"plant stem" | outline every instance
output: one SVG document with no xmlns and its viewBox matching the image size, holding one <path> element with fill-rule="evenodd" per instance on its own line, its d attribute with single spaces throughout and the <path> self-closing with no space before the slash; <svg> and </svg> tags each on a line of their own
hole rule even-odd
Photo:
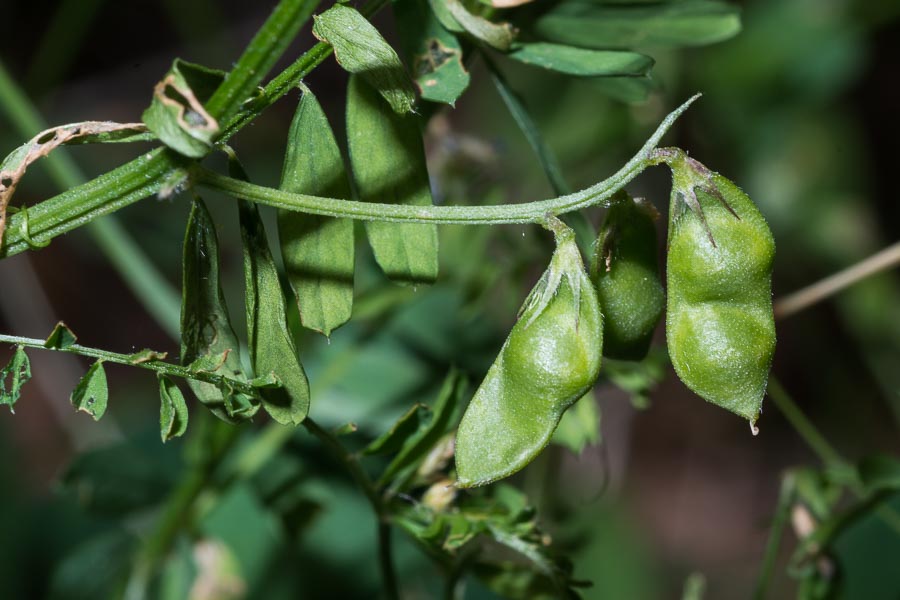
<svg viewBox="0 0 900 600">
<path fill-rule="evenodd" d="M 240 429 L 217 420 L 207 415 L 201 426 L 196 428 L 197 436 L 202 438 L 197 446 L 202 450 L 202 455 L 183 478 L 170 496 L 165 506 L 154 531 L 143 543 L 125 593 L 126 600 L 143 600 L 147 595 L 147 587 L 160 562 L 165 558 L 175 540 L 189 518 L 196 500 L 208 486 L 213 474 L 237 439 Z"/>
<path fill-rule="evenodd" d="M 180 301 L 179 295 L 136 243 L 115 219 L 93 221 L 87 229 L 105 255 L 145 309 L 169 335 L 176 339 L 179 335 Z M 28 137 L 46 129 L 47 125 L 23 91 L 9 75 L 0 62 L 0 107 L 21 136 Z M 51 178 L 60 189 L 73 188 L 85 182 L 86 178 L 68 154 L 59 149 L 47 157 L 45 161 Z"/>
<path fill-rule="evenodd" d="M 767 595 L 769 586 L 777 559 L 779 550 L 794 498 L 795 488 L 795 475 L 789 471 L 782 478 L 776 509 L 765 551 L 762 566 L 754 589 L 753 600 L 764 600 Z"/>
<path fill-rule="evenodd" d="M 272 13 L 250 42 L 235 65 L 207 103 L 206 108 L 211 115 L 218 120 L 228 120 L 233 116 L 278 60 L 296 36 L 301 25 L 309 18 L 319 0 L 280 0 Z"/>
<path fill-rule="evenodd" d="M 12 256 L 32 248 L 28 239 L 39 245 L 48 243 L 55 237 L 87 224 L 100 216 L 111 213 L 159 192 L 168 177 L 173 176 L 183 159 L 162 148 L 156 149 L 88 182 L 42 202 L 25 213 L 21 212 L 11 216 L 2 248 L 0 248 L 0 258 Z M 331 46 L 319 43 L 271 81 L 257 98 L 244 104 L 244 109 L 236 114 L 223 130 L 221 141 L 226 141 L 237 132 L 297 85 L 300 81 L 331 54 Z M 369 17 L 387 4 L 387 0 L 372 0 L 359 10 Z"/>
<path fill-rule="evenodd" d="M 223 129 L 222 141 L 226 141 L 269 106 L 293 89 L 315 68 L 325 60 L 332 52 L 332 47 L 324 42 L 319 42 L 273 79 L 266 85 L 260 95 L 246 103 L 243 108 L 233 117 Z M 387 4 L 389 0 L 371 0 L 358 9 L 367 18 L 371 17 Z"/>
<path fill-rule="evenodd" d="M 163 148 L 157 148 L 133 160 L 86 183 L 73 188 L 11 216 L 0 253 L 0 257 L 7 257 L 31 249 L 33 244 L 45 245 L 58 236 L 90 223 L 102 216 L 109 214 L 156 193 L 162 188 L 164 180 L 178 165 L 179 157 Z"/>
<path fill-rule="evenodd" d="M 849 474 L 849 479 L 846 483 L 851 492 L 858 498 L 865 498 L 865 492 L 858 477 L 856 470 L 852 468 L 847 460 L 843 458 L 807 418 L 774 376 L 769 376 L 768 395 L 806 443 L 819 457 L 826 466 L 838 473 Z M 875 513 L 884 523 L 900 536 L 900 516 L 891 506 L 881 506 Z"/>
<path fill-rule="evenodd" d="M 548 215 L 558 215 L 600 204 L 612 196 L 648 166 L 660 163 L 660 158 L 653 153 L 662 136 L 698 96 L 694 96 L 667 116 L 639 151 L 617 172 L 605 180 L 579 192 L 546 200 L 520 204 L 476 206 L 417 206 L 360 202 L 298 194 L 256 185 L 221 175 L 199 166 L 192 167 L 191 174 L 194 182 L 213 190 L 242 199 L 284 209 L 327 216 L 376 221 L 453 224 L 467 225 L 536 223 L 544 221 Z"/>
<path fill-rule="evenodd" d="M 123 354 L 89 347 L 78 344 L 73 344 L 64 348 L 46 348 L 45 341 L 40 339 L 0 334 L 0 343 L 6 343 L 31 348 L 69 353 L 117 364 L 145 369 L 168 376 L 186 379 L 192 379 L 216 385 L 226 384 L 236 392 L 255 396 L 259 395 L 259 390 L 249 383 L 245 382 L 206 371 L 192 371 L 189 366 L 183 366 L 158 360 L 150 360 L 140 361 L 135 355 Z"/>
<path fill-rule="evenodd" d="M 335 457 L 346 469 L 350 475 L 363 492 L 369 501 L 378 520 L 378 530 L 379 562 L 383 583 L 387 597 L 392 600 L 399 599 L 399 590 L 393 565 L 391 547 L 391 534 L 389 518 L 389 512 L 371 479 L 361 467 L 356 457 L 347 450 L 333 434 L 323 429 L 308 416 L 301 424 L 331 450 Z"/>
<path fill-rule="evenodd" d="M 891 268 L 900 265 L 900 240 L 873 255 L 851 266 L 776 301 L 774 307 L 775 319 L 781 319 L 791 316 L 824 300 L 870 276 Z"/>
<path fill-rule="evenodd" d="M 529 144 L 539 163 L 555 195 L 571 194 L 572 190 L 565 179 L 555 154 L 545 141 L 539 129 L 518 94 L 512 89 L 495 64 L 483 50 L 480 54 L 490 74 L 498 93 L 516 124 Z M 582 213 L 574 212 L 568 215 L 566 221 L 575 231 L 581 247 L 587 251 L 596 237 L 596 233 L 589 221 Z"/>
<path fill-rule="evenodd" d="M 516 92 L 512 89 L 498 68 L 486 53 L 482 52 L 481 57 L 485 64 L 497 91 L 511 116 L 531 147 L 556 195 L 568 194 L 572 191 L 565 179 L 555 155 L 546 144 L 536 124 Z"/>
<path fill-rule="evenodd" d="M 828 466 L 845 467 L 847 463 L 825 438 L 805 415 L 774 376 L 770 376 L 768 386 L 768 395 L 811 450 Z"/>
</svg>

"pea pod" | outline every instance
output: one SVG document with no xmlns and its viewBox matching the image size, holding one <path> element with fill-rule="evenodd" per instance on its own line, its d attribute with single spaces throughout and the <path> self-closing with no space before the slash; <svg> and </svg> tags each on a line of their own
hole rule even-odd
<svg viewBox="0 0 900 600">
<path fill-rule="evenodd" d="M 510 475 L 524 467 L 547 445 L 565 410 L 586 393 L 596 381 L 600 369 L 603 326 L 595 289 L 587 275 L 572 231 L 558 221 L 551 224 L 556 236 L 557 247 L 549 266 L 523 305 L 518 319 L 496 359 L 466 410 L 459 427 L 456 442 L 456 463 L 459 486 L 464 487 L 483 485 Z"/>
<path fill-rule="evenodd" d="M 771 294 L 771 278 L 774 253 L 774 241 L 766 221 L 749 197 L 732 182 L 680 153 L 670 163 L 673 175 L 667 266 L 668 303 L 666 328 L 669 353 L 677 374 L 688 387 L 705 399 L 748 419 L 753 427 L 760 413 L 775 345 L 775 334 Z"/>
<path fill-rule="evenodd" d="M 599 300 L 604 314 L 604 336 L 603 353 L 605 357 L 628 360 L 641 360 L 647 355 L 654 330 L 662 315 L 665 303 L 665 296 L 659 274 L 657 259 L 657 237 L 654 222 L 659 216 L 652 204 L 642 199 L 634 200 L 627 196 L 610 208 L 594 246 L 591 275 L 597 287 Z"/>
</svg>

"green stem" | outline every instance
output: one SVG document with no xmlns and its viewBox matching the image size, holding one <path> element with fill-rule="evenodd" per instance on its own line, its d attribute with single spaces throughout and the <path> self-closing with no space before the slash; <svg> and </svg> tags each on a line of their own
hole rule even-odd
<svg viewBox="0 0 900 600">
<path fill-rule="evenodd" d="M 813 425 L 774 376 L 770 376 L 768 386 L 768 394 L 778 408 L 810 448 L 817 454 L 824 464 L 846 479 L 846 483 L 850 491 L 858 498 L 865 498 L 865 493 L 855 469 L 837 451 Z M 880 506 L 875 513 L 884 523 L 900 536 L 900 516 L 891 506 Z"/>
<path fill-rule="evenodd" d="M 525 137 L 537 158 L 554 192 L 558 195 L 568 194 L 572 191 L 565 179 L 555 155 L 546 144 L 536 124 L 524 105 L 521 99 L 511 87 L 493 62 L 486 53 L 482 52 L 481 56 L 497 90 L 508 111 Z"/>
<path fill-rule="evenodd" d="M 223 129 L 222 141 L 226 141 L 269 106 L 293 89 L 314 69 L 332 54 L 332 47 L 324 42 L 319 42 L 268 83 L 259 96 L 246 103 L 242 109 L 231 119 Z M 388 0 L 371 0 L 359 8 L 362 15 L 368 18 L 374 15 L 382 8 L 388 4 Z"/>
<path fill-rule="evenodd" d="M 378 536 L 379 561 L 385 593 L 389 599 L 394 600 L 399 599 L 399 590 L 392 559 L 390 520 L 390 514 L 372 480 L 362 468 L 355 455 L 350 453 L 333 434 L 322 428 L 308 417 L 302 423 L 305 428 L 331 450 L 335 457 L 347 470 L 352 478 L 361 489 L 369 501 L 378 520 L 377 532 Z"/>
<path fill-rule="evenodd" d="M 767 595 L 769 586 L 777 559 L 778 553 L 794 499 L 795 487 L 796 483 L 794 473 L 786 473 L 782 480 L 775 513 L 765 551 L 761 570 L 754 589 L 753 600 L 764 600 Z"/>
<path fill-rule="evenodd" d="M 180 165 L 181 160 L 173 153 L 158 148 L 80 186 L 68 190 L 33 207 L 27 213 L 18 213 L 10 217 L 0 257 L 9 257 L 32 248 L 29 238 L 36 245 L 47 244 L 55 237 L 87 224 L 100 216 L 108 214 L 157 193 Z M 295 86 L 331 54 L 331 46 L 319 43 L 271 81 L 257 98 L 245 104 L 243 110 L 237 113 L 223 130 L 222 141 L 227 140 Z M 369 17 L 387 4 L 387 0 L 372 0 L 359 10 Z"/>
<path fill-rule="evenodd" d="M 27 212 L 21 211 L 10 217 L 0 257 L 8 257 L 30 249 L 35 245 L 45 245 L 58 236 L 90 223 L 102 216 L 109 214 L 156 193 L 162 188 L 165 179 L 177 166 L 178 156 L 162 148 L 157 148 L 122 166 L 29 208 Z"/>
<path fill-rule="evenodd" d="M 827 466 L 843 468 L 848 464 L 805 415 L 774 376 L 770 376 L 768 386 L 768 394 L 776 406 L 805 442 L 809 448 L 815 452 L 822 462 Z"/>
<path fill-rule="evenodd" d="M 105 255 L 148 313 L 175 339 L 179 334 L 180 304 L 179 295 L 136 243 L 115 219 L 92 221 L 88 230 Z M 22 90 L 9 75 L 4 66 L 0 62 L 0 107 L 22 137 L 30 137 L 48 127 Z M 45 161 L 51 178 L 60 189 L 73 188 L 85 182 L 86 178 L 71 158 L 65 151 L 57 150 L 48 156 Z M 32 211 L 28 217 L 35 216 Z"/>
<path fill-rule="evenodd" d="M 213 419 L 207 416 L 203 426 L 195 428 L 197 436 L 203 438 L 198 446 L 202 449 L 202 456 L 189 470 L 169 497 L 155 528 L 151 535 L 144 540 L 136 560 L 134 569 L 125 592 L 125 600 L 142 600 L 147 597 L 147 590 L 149 583 L 159 564 L 166 557 L 178 535 L 189 521 L 196 500 L 209 485 L 215 471 L 237 439 L 240 429 Z"/>
<path fill-rule="evenodd" d="M 510 86 L 489 56 L 483 50 L 480 54 L 489 72 L 497 90 L 508 111 L 531 147 L 555 195 L 571 194 L 572 190 L 566 181 L 555 154 L 545 141 L 537 125 L 526 108 L 522 100 Z M 566 216 L 566 223 L 575 230 L 581 247 L 587 251 L 596 237 L 596 232 L 587 217 L 579 212 L 573 212 Z"/>
<path fill-rule="evenodd" d="M 302 24 L 309 18 L 318 2 L 317 0 L 280 0 L 273 12 L 256 34 L 224 81 L 206 104 L 206 108 L 211 115 L 218 120 L 227 120 L 231 118 L 268 73 L 296 36 Z"/>
<path fill-rule="evenodd" d="M 100 360 L 106 362 L 144 369 L 172 377 L 197 380 L 219 386 L 226 384 L 236 392 L 256 397 L 260 391 L 255 387 L 245 382 L 206 371 L 192 371 L 189 366 L 183 366 L 158 360 L 136 361 L 136 355 L 123 354 L 76 344 L 61 348 L 49 348 L 45 346 L 45 340 L 10 335 L 0 334 L 0 344 L 5 343 L 31 348 L 63 352 Z"/>
<path fill-rule="evenodd" d="M 520 204 L 476 206 L 418 206 L 372 203 L 320 197 L 293 193 L 257 185 L 221 175 L 197 165 L 191 171 L 193 182 L 208 188 L 234 197 L 284 209 L 327 216 L 376 221 L 473 225 L 496 224 L 519 224 L 543 222 L 548 215 L 558 215 L 600 204 L 611 197 L 647 167 L 662 160 L 653 152 L 661 138 L 698 96 L 694 96 L 667 116 L 639 151 L 617 172 L 605 180 L 579 192 L 546 200 Z"/>
</svg>

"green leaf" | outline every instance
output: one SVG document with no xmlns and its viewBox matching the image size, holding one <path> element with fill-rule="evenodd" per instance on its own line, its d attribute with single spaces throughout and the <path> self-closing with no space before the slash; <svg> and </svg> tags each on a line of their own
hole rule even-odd
<svg viewBox="0 0 900 600">
<path fill-rule="evenodd" d="M 332 331 L 350 319 L 353 304 L 354 252 L 354 227 L 351 219 L 338 219 L 283 210 L 278 210 L 278 227 L 281 251 L 287 276 L 296 297 L 303 326 L 330 336 Z M 280 189 L 290 192 L 337 198 L 352 198 L 343 158 L 327 119 L 317 98 L 305 87 L 290 128 Z"/>
<path fill-rule="evenodd" d="M 188 365 L 195 371 L 204 370 L 240 380 L 244 378 L 241 368 L 238 340 L 232 327 L 219 279 L 219 258 L 218 243 L 214 223 L 202 199 L 194 198 L 185 236 L 183 259 L 183 292 L 181 323 L 181 364 Z M 207 406 L 218 418 L 235 423 L 239 412 L 245 412 L 245 407 L 234 405 L 232 399 L 214 384 L 189 380 L 189 386 L 200 402 Z"/>
<path fill-rule="evenodd" d="M 390 112 L 372 88 L 359 77 L 351 75 L 347 103 L 347 124 L 350 160 L 360 199 L 364 201 L 412 205 L 432 205 L 432 197 L 418 118 L 413 115 L 400 116 Z M 368 221 L 365 225 L 368 238 L 378 263 L 388 277 L 399 283 L 417 284 L 433 282 L 437 278 L 438 264 L 438 239 L 436 225 L 408 224 Z"/>
<path fill-rule="evenodd" d="M 564 446 L 576 454 L 580 454 L 586 446 L 598 443 L 600 439 L 600 414 L 593 391 L 589 391 L 571 408 L 564 414 L 551 440 L 554 443 Z"/>
<path fill-rule="evenodd" d="M 356 10 L 342 4 L 336 4 L 328 10 L 314 18 L 313 34 L 319 39 L 333 47 L 337 61 L 349 73 L 360 75 L 382 95 L 396 113 L 403 114 L 411 112 L 415 101 L 415 91 L 408 75 L 397 54 L 371 23 Z"/>
<path fill-rule="evenodd" d="M 508 56 L 520 62 L 570 75 L 603 77 L 618 76 L 646 76 L 655 62 L 651 57 L 631 51 L 605 50 L 592 50 L 551 43 L 530 43 L 516 45 Z"/>
<path fill-rule="evenodd" d="M 8 363 L 0 372 L 0 405 L 7 405 L 12 413 L 14 413 L 14 406 L 20 397 L 22 387 L 32 376 L 29 360 L 23 346 L 17 346 L 13 356 Z"/>
<path fill-rule="evenodd" d="M 309 389 L 308 382 L 286 322 L 286 307 L 275 264 L 270 251 L 265 231 L 256 206 L 246 201 L 239 201 L 241 234 L 243 243 L 248 341 L 251 363 L 257 376 L 274 373 L 283 384 L 283 388 L 265 389 L 262 394 L 263 407 L 278 423 L 295 426 L 304 420 L 309 411 Z"/>
<path fill-rule="evenodd" d="M 388 482 L 396 475 L 420 464 L 446 433 L 456 426 L 462 414 L 463 398 L 467 391 L 468 381 L 454 368 L 448 375 L 443 384 L 433 407 L 431 419 L 409 438 L 379 478 L 379 484 L 383 485 Z"/>
<path fill-rule="evenodd" d="M 725 40 L 737 34 L 741 27 L 738 7 L 716 0 L 687 0 L 663 2 L 623 4 L 619 3 L 599 3 L 588 0 L 566 0 L 540 17 L 533 27 L 537 35 L 551 41 L 589 48 L 603 49 L 642 46 L 700 46 Z"/>
<path fill-rule="evenodd" d="M 423 99 L 435 102 L 442 102 L 454 106 L 456 101 L 470 84 L 470 76 L 463 62 L 463 51 L 457 38 L 443 27 L 429 7 L 427 0 L 405 0 L 394 3 L 393 7 L 401 41 L 405 54 L 412 69 L 414 80 Z"/>
<path fill-rule="evenodd" d="M 168 147 L 190 158 L 201 158 L 211 151 L 213 142 L 220 132 L 220 124 L 203 106 L 226 77 L 223 72 L 176 59 L 165 77 L 156 84 L 151 104 L 142 115 L 142 119 L 149 129 Z"/>
<path fill-rule="evenodd" d="M 504 52 L 510 49 L 517 31 L 508 23 L 494 23 L 482 17 L 473 14 L 467 10 L 459 0 L 434 0 L 433 5 L 445 5 L 434 12 L 440 18 L 441 12 L 447 11 L 456 22 L 470 35 L 496 49 Z"/>
<path fill-rule="evenodd" d="M 158 375 L 160 390 L 160 432 L 162 441 L 165 442 L 173 438 L 182 436 L 186 432 L 188 421 L 188 410 L 184 396 L 176 384 L 164 375 Z"/>
<path fill-rule="evenodd" d="M 81 379 L 72 393 L 70 399 L 73 406 L 78 410 L 88 413 L 96 421 L 100 420 L 107 409 L 108 395 L 108 384 L 102 360 L 98 360 L 91 365 L 88 371 Z"/>
<path fill-rule="evenodd" d="M 451 13 L 445 0 L 428 0 L 431 11 L 442 27 L 448 31 L 455 33 L 462 33 L 466 31 L 463 27 Z"/>
<path fill-rule="evenodd" d="M 318 0 L 281 0 L 276 5 L 272 13 L 250 42 L 233 68 L 227 75 L 223 83 L 214 93 L 207 104 L 208 112 L 226 122 L 254 92 L 257 87 L 295 38 L 300 28 L 308 19 L 318 4 Z"/>
<path fill-rule="evenodd" d="M 77 336 L 61 321 L 56 324 L 53 330 L 44 343 L 44 348 L 59 350 L 64 350 L 76 343 Z"/>
<path fill-rule="evenodd" d="M 416 404 L 403 414 L 391 428 L 371 443 L 363 450 L 363 454 L 370 455 L 389 454 L 399 451 L 411 437 L 421 430 L 424 418 L 422 413 L 429 410 L 427 406 L 420 404 Z"/>
</svg>

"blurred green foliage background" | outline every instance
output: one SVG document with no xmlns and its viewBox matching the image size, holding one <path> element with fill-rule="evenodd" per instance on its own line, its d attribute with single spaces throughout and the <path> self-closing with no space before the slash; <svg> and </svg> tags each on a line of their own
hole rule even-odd
<svg viewBox="0 0 900 600">
<path fill-rule="evenodd" d="M 900 133 L 900 5 L 894 0 L 749 0 L 743 3 L 743 32 L 727 42 L 690 50 L 647 49 L 657 59 L 650 96 L 612 100 L 597 81 L 569 79 L 502 61 L 499 66 L 526 101 L 573 188 L 587 187 L 618 168 L 666 113 L 698 90 L 704 94 L 667 139 L 743 186 L 769 220 L 778 246 L 774 286 L 776 299 L 900 240 L 896 166 Z M 667 369 L 658 387 L 634 398 L 605 378 L 594 391 L 602 416 L 602 442 L 577 455 L 553 446 L 514 480 L 536 505 L 555 544 L 573 559 L 576 578 L 593 581 L 585 598 L 678 598 L 689 573 L 704 574 L 708 598 L 747 598 L 757 576 L 783 470 L 816 461 L 775 408 L 766 405 L 759 437 L 751 437 L 744 422 L 692 396 Z M 69 411 L 67 397 L 87 363 L 73 357 L 33 353 L 34 378 L 13 415 L 0 414 L 0 594 L 5 598 L 100 598 L 112 595 L 115 578 L 129 568 L 128 553 L 152 524 L 159 505 L 185 473 L 183 442 L 158 442 L 156 384 L 146 373 L 110 368 L 111 410 L 100 424 Z M 522 300 L 549 259 L 553 241 L 535 227 L 441 228 L 441 279 L 429 289 L 388 286 L 361 244 L 354 319 L 328 342 L 306 334 L 302 354 L 314 389 L 312 416 L 327 427 L 356 422 L 360 444 L 382 432 L 415 401 L 430 402 L 451 364 L 479 379 L 495 356 Z M 220 542 L 219 583 L 254 598 L 371 598 L 378 587 L 373 518 L 358 491 L 314 440 L 299 430 L 276 457 L 251 477 L 205 496 L 168 562 L 160 597 L 178 598 L 198 574 L 189 535 Z M 226 69 L 265 17 L 270 3 L 152 0 L 124 3 L 84 1 L 48 3 L 11 2 L 5 7 L 0 59 L 53 124 L 94 119 L 137 121 L 154 85 L 174 55 Z M 774 372 L 828 439 L 850 458 L 900 450 L 900 273 L 880 274 L 780 324 Z M 125 352 L 148 346 L 177 355 L 177 346 L 143 310 L 82 230 L 39 251 L 0 262 L 0 332 L 41 337 L 62 319 L 89 345 Z M 522 202 L 553 194 L 530 149 L 476 61 L 472 87 L 456 105 L 432 118 L 426 140 L 436 198 L 448 204 Z M 900 596 L 900 538 L 873 516 L 842 535 L 837 546 L 844 598 L 884 599 Z M 117 215 L 172 283 L 177 285 L 187 201 L 147 199 Z M 276 186 L 295 94 L 271 109 L 233 141 L 255 182 Z M 218 221 L 230 307 L 241 307 L 240 251 L 233 205 L 227 198 L 207 198 Z M 397 566 L 408 599 L 440 595 L 438 573 L 422 554 L 398 533 Z M 319 96 L 341 138 L 345 74 L 330 61 L 305 81 Z M 120 164 L 127 149 L 114 146 L 70 151 L 88 174 Z M 643 175 L 629 189 L 667 211 L 668 174 L 658 168 Z M 39 163 L 18 192 L 30 203 L 58 192 Z M 789 549 L 783 547 L 771 597 L 793 597 L 796 584 L 784 573 Z M 0 147 L 9 151 L 25 140 L 5 118 L 0 120 Z M 259 425 L 242 432 L 235 459 L 261 435 Z M 314 43 L 306 26 L 288 59 Z M 466 598 L 494 597 L 473 579 Z M 394 26 L 387 12 L 375 20 L 389 34 Z M 602 211 L 587 212 L 595 226 Z M 191 427 L 203 428 L 198 410 Z"/>
</svg>

